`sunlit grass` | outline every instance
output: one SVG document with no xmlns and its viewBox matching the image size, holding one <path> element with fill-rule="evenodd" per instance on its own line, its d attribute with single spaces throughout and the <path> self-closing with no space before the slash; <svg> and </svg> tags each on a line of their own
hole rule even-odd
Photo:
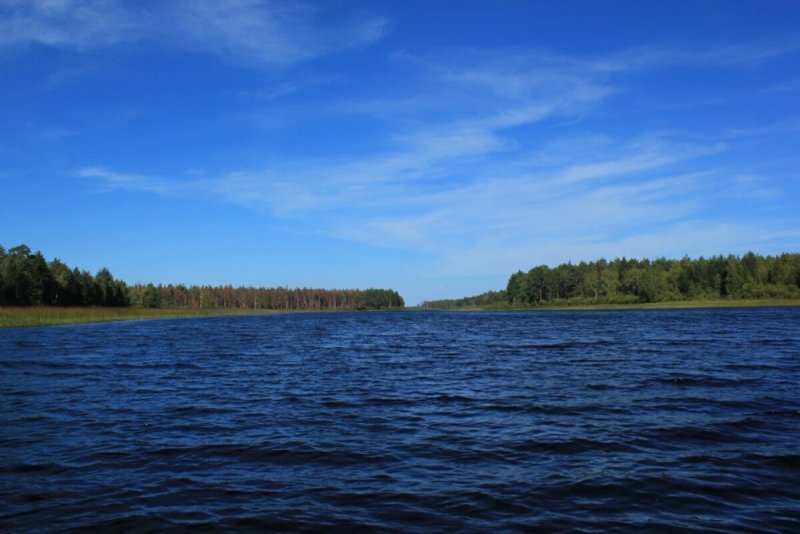
<svg viewBox="0 0 800 534">
<path fill-rule="evenodd" d="M 181 308 L 146 308 L 126 307 L 116 308 L 94 307 L 0 307 L 0 327 L 46 326 L 51 325 L 164 318 L 203 317 L 230 315 L 270 314 L 285 313 L 281 310 L 225 309 L 217 308 L 203 309 Z M 800 306 L 800 299 L 748 299 L 732 300 L 718 299 L 716 300 L 692 300 L 654 303 L 601 304 L 569 303 L 564 302 L 539 306 L 524 307 L 501 304 L 495 304 L 482 307 L 473 306 L 449 309 L 457 311 L 502 310 L 606 310 L 651 309 L 712 308 L 790 306 Z"/>
<path fill-rule="evenodd" d="M 160 308 L 144 308 L 126 307 L 116 308 L 94 307 L 0 307 L 0 327 L 42 326 L 51 325 L 128 320 L 138 320 L 160 318 L 196 317 L 228 315 L 279 313 L 271 310 L 223 309 Z"/>
</svg>

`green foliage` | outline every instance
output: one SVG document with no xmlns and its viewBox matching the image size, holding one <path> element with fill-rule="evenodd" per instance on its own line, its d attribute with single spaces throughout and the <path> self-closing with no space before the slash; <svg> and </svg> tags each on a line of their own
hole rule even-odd
<svg viewBox="0 0 800 534">
<path fill-rule="evenodd" d="M 707 258 L 671 260 L 660 258 L 655 260 L 622 258 L 611 261 L 601 260 L 575 265 L 568 263 L 551 268 L 545 265 L 536 266 L 527 272 L 519 271 L 511 275 L 505 291 L 488 293 L 463 299 L 426 302 L 423 306 L 437 308 L 512 306 L 541 306 L 561 303 L 606 304 L 670 302 L 716 299 L 800 299 L 800 253 L 787 253 L 776 256 L 762 256 L 749 252 L 741 257 L 732 255 Z"/>
<path fill-rule="evenodd" d="M 67 265 L 57 259 L 49 263 L 40 252 L 33 253 L 27 245 L 20 245 L 7 251 L 0 245 L 0 306 L 128 306 L 126 283 L 115 279 L 107 269 L 101 269 L 95 277 L 88 272 L 75 269 L 71 270 Z"/>
<path fill-rule="evenodd" d="M 137 285 L 129 287 L 129 300 L 136 306 L 148 308 L 166 307 L 173 308 L 197 308 L 272 310 L 366 310 L 400 308 L 404 307 L 404 300 L 396 291 L 383 289 L 352 290 L 335 290 L 300 288 L 292 289 L 281 287 L 274 288 L 219 286 L 151 285 Z"/>
<path fill-rule="evenodd" d="M 367 310 L 405 307 L 403 299 L 396 291 L 383 289 L 347 290 L 268 288 L 221 286 L 200 286 L 139 284 L 129 287 L 122 281 L 115 279 L 107 268 L 100 269 L 94 277 L 89 272 L 71 268 L 56 258 L 48 264 L 40 252 L 33 253 L 29 247 L 21 245 L 7 251 L 0 245 L 0 306 L 90 306 L 119 307 L 132 305 L 141 308 L 172 308 L 254 310 Z"/>
<path fill-rule="evenodd" d="M 142 302 L 141 306 L 147 308 L 157 308 L 161 307 L 161 292 L 158 287 L 157 289 L 152 283 L 147 285 L 144 289 L 142 297 Z"/>
<path fill-rule="evenodd" d="M 442 309 L 484 308 L 489 308 L 506 304 L 508 292 L 505 289 L 500 291 L 492 291 L 471 297 L 467 297 L 460 299 L 450 299 L 430 301 L 423 302 L 421 307 L 425 308 Z"/>
</svg>

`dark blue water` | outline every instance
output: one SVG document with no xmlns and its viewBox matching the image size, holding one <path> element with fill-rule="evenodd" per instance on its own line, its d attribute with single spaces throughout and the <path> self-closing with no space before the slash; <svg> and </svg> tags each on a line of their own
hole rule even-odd
<svg viewBox="0 0 800 534">
<path fill-rule="evenodd" d="M 414 531 L 674 529 L 797 531 L 800 527 L 800 308 L 778 309 L 591 312 L 309 314 L 149 321 L 0 331 L 0 529 L 17 531 L 103 528 L 153 530 L 178 527 L 308 530 L 343 528 Z"/>
</svg>

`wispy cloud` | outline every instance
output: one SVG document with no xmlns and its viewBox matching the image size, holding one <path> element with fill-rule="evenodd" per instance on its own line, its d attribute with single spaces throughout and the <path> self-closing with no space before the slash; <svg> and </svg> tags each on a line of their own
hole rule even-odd
<svg viewBox="0 0 800 534">
<path fill-rule="evenodd" d="M 140 176 L 90 167 L 79 172 L 109 187 L 163 194 L 200 195 L 256 210 L 289 222 L 302 231 L 366 243 L 422 251 L 438 259 L 440 272 L 484 274 L 504 273 L 537 261 L 548 262 L 624 254 L 650 255 L 695 253 L 712 242 L 721 248 L 765 238 L 786 230 L 745 223 L 733 213 L 709 219 L 722 190 L 749 195 L 751 203 L 769 203 L 775 194 L 741 168 L 732 173 L 720 160 L 737 140 L 724 134 L 699 138 L 679 132 L 642 131 L 634 135 L 616 132 L 553 128 L 554 124 L 596 112 L 625 89 L 615 78 L 635 69 L 654 68 L 656 63 L 690 65 L 708 62 L 730 67 L 772 57 L 773 52 L 755 48 L 684 54 L 666 51 L 638 51 L 601 58 L 567 57 L 534 50 L 454 51 L 422 57 L 402 55 L 393 58 L 414 71 L 414 81 L 395 99 L 384 95 L 342 106 L 341 114 L 365 114 L 382 124 L 387 148 L 381 152 L 331 158 L 307 157 L 281 161 L 267 168 L 238 170 L 206 178 Z M 760 187 L 770 194 L 754 194 Z"/>
<path fill-rule="evenodd" d="M 178 44 L 191 50 L 200 50 L 224 56 L 234 61 L 274 64 L 288 64 L 306 60 L 335 51 L 371 43 L 380 38 L 386 27 L 385 20 L 374 18 L 346 23 L 329 27 L 320 21 L 319 10 L 299 3 L 246 0 L 219 2 L 211 0 L 201 0 L 181 3 L 171 2 L 165 8 L 169 18 L 176 21 L 177 26 L 158 36 L 165 41 L 175 40 Z"/>
<path fill-rule="evenodd" d="M 493 173 L 491 165 L 481 161 L 466 181 L 435 184 L 419 183 L 420 178 L 401 171 L 409 167 L 380 158 L 367 162 L 353 163 L 306 162 L 258 172 L 237 172 L 206 179 L 171 179 L 118 173 L 99 168 L 82 169 L 80 175 L 98 180 L 104 187 L 144 191 L 164 195 L 187 194 L 211 197 L 290 220 L 312 232 L 377 245 L 410 247 L 448 256 L 487 239 L 510 244 L 545 238 L 575 238 L 589 228 L 607 235 L 645 225 L 666 223 L 697 214 L 700 207 L 691 196 L 705 187 L 703 181 L 709 174 L 676 175 L 669 172 L 670 166 L 705 153 L 697 147 L 689 149 L 665 142 L 656 145 L 635 140 L 616 146 L 614 159 L 597 160 L 592 157 L 577 163 L 573 160 L 544 172 L 505 174 L 502 168 Z"/>
<path fill-rule="evenodd" d="M 114 172 L 101 167 L 87 167 L 80 170 L 76 173 L 78 177 L 93 179 L 96 184 L 100 184 L 101 191 L 120 190 L 135 191 L 167 195 L 196 190 L 202 184 L 198 182 L 182 186 L 179 182 L 151 176 Z"/>
<path fill-rule="evenodd" d="M 738 128 L 732 129 L 725 133 L 725 137 L 730 139 L 793 134 L 800 132 L 800 117 L 791 117 L 774 123 L 762 124 L 746 128 Z"/>
<path fill-rule="evenodd" d="M 234 62 L 261 65 L 285 65 L 299 62 L 340 50 L 368 44 L 380 38 L 386 27 L 386 20 L 374 17 L 329 24 L 323 22 L 320 10 L 301 3 L 275 2 L 271 0 L 231 0 L 224 2 L 209 0 L 168 0 L 152 3 L 134 3 L 117 0 L 4 0 L 0 5 L 0 48 L 10 48 L 35 44 L 84 50 L 135 42 L 155 43 L 221 56 Z"/>
<path fill-rule="evenodd" d="M 138 22 L 128 17 L 127 11 L 122 4 L 102 1 L 40 0 L 4 0 L 0 5 L 0 46 L 5 47 L 32 44 L 39 44 L 53 46 L 70 46 L 80 48 L 103 46 L 139 37 L 141 30 Z"/>
<path fill-rule="evenodd" d="M 667 67 L 688 67 L 702 68 L 713 67 L 736 68 L 755 68 L 768 61 L 800 51 L 800 38 L 790 41 L 774 42 L 762 41 L 748 42 L 710 48 L 692 49 L 673 47 L 641 47 L 623 51 L 595 61 L 594 66 L 599 70 L 613 72 L 662 68 Z"/>
</svg>

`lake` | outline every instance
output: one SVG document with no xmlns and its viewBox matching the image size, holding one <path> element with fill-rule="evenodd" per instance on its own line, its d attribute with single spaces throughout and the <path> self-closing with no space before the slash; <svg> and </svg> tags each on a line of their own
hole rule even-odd
<svg viewBox="0 0 800 534">
<path fill-rule="evenodd" d="M 80 529 L 156 530 L 179 527 L 268 530 L 346 529 L 424 531 L 675 529 L 799 531 L 800 527 L 800 308 L 535 312 L 391 312 L 272 315 L 168 320 L 0 330 L 0 529 L 18 531 Z"/>
</svg>

